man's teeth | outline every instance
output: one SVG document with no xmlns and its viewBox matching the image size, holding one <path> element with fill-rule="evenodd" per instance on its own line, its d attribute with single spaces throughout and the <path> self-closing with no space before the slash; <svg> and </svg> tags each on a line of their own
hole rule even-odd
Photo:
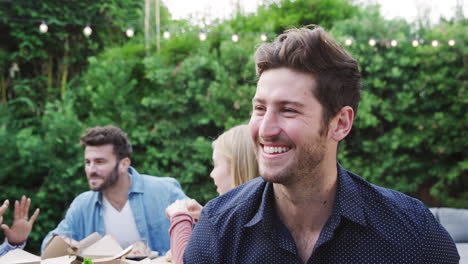
<svg viewBox="0 0 468 264">
<path fill-rule="evenodd" d="M 267 154 L 279 153 L 283 153 L 288 151 L 290 149 L 287 147 L 270 147 L 264 146 L 264 152 L 269 153 Z"/>
</svg>

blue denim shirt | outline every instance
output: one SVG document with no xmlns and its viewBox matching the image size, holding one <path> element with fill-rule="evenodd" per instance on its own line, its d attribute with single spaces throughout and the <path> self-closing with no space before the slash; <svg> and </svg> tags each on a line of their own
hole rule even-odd
<svg viewBox="0 0 468 264">
<path fill-rule="evenodd" d="M 432 214 L 421 202 L 402 193 L 370 184 L 360 177 L 338 166 L 338 184 L 332 214 L 323 228 L 307 263 L 454 263 L 460 262 L 455 244 L 445 229 L 437 222 Z M 194 229 L 184 254 L 184 264 L 212 263 L 303 263 L 291 234 L 275 212 L 273 184 L 257 178 L 210 201 L 204 208 L 199 220 Z"/>
<path fill-rule="evenodd" d="M 158 251 L 160 255 L 165 254 L 170 249 L 170 241 L 168 233 L 170 222 L 165 214 L 165 208 L 178 199 L 187 199 L 179 184 L 175 179 L 167 177 L 157 177 L 146 175 L 140 175 L 134 168 L 130 167 L 129 172 L 132 178 L 131 186 L 128 194 L 128 198 L 140 237 L 147 239 L 152 250 Z M 78 241 L 83 239 L 94 232 L 98 232 L 101 236 L 105 236 L 105 228 L 103 218 L 102 192 L 88 191 L 81 194 L 74 199 L 66 213 L 65 217 L 55 229 L 48 233 L 42 243 L 41 251 L 43 251 L 48 242 L 54 234 L 63 235 L 67 235 Z"/>
</svg>

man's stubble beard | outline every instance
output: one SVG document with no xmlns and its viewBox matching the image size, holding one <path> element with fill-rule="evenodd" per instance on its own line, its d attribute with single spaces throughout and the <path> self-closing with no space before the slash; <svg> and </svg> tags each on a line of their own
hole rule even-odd
<svg viewBox="0 0 468 264">
<path fill-rule="evenodd" d="M 302 149 L 296 149 L 296 151 L 302 151 L 296 155 L 291 163 L 285 167 L 274 173 L 274 175 L 268 175 L 262 172 L 262 166 L 259 166 L 260 174 L 263 179 L 270 182 L 285 185 L 310 182 L 313 184 L 320 175 L 319 174 L 320 167 L 326 155 L 326 137 L 319 134 L 320 135 L 315 136 L 312 143 Z"/>
<path fill-rule="evenodd" d="M 119 177 L 119 173 L 118 169 L 119 163 L 118 161 L 117 163 L 112 171 L 105 180 L 102 185 L 94 189 L 90 188 L 94 191 L 102 192 L 103 191 L 113 186 L 118 181 Z"/>
</svg>

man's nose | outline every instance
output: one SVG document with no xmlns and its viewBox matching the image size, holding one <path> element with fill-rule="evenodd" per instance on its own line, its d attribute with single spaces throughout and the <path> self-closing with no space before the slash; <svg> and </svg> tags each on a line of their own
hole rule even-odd
<svg viewBox="0 0 468 264">
<path fill-rule="evenodd" d="M 88 164 L 86 164 L 86 169 L 88 173 L 88 174 L 92 175 L 93 174 L 97 171 L 97 165 L 96 167 L 95 163 L 91 162 Z"/>
<path fill-rule="evenodd" d="M 267 111 L 263 117 L 260 124 L 259 132 L 259 136 L 264 139 L 268 139 L 277 137 L 280 134 L 281 130 L 279 123 L 279 119 L 277 114 L 273 111 Z"/>
</svg>

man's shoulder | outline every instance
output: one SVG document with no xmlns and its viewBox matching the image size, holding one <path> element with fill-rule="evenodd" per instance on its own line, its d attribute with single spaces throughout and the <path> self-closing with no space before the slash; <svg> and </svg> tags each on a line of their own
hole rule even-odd
<svg viewBox="0 0 468 264">
<path fill-rule="evenodd" d="M 175 179 L 171 177 L 164 177 L 154 176 L 146 174 L 140 174 L 135 168 L 131 167 L 130 166 L 129 172 L 136 181 L 140 181 L 145 185 L 149 184 L 150 185 L 157 185 L 159 186 L 164 185 L 162 186 L 169 185 L 176 185 L 180 188 L 179 182 Z"/>
<path fill-rule="evenodd" d="M 81 193 L 77 196 L 76 196 L 72 202 L 71 207 L 83 207 L 90 208 L 88 207 L 92 205 L 97 201 L 98 201 L 99 192 L 89 190 Z"/>
<path fill-rule="evenodd" d="M 210 201 L 204 208 L 206 214 L 211 220 L 216 222 L 218 219 L 222 221 L 233 220 L 239 220 L 244 217 L 247 222 L 251 216 L 256 213 L 262 201 L 262 197 L 265 189 L 266 182 L 262 179 L 258 177 L 233 189 L 230 191 Z M 226 220 L 225 216 L 236 214 L 235 219 L 227 218 Z"/>
<path fill-rule="evenodd" d="M 155 176 L 144 174 L 142 174 L 140 175 L 142 180 L 145 184 L 172 185 L 179 185 L 178 181 L 174 178 L 170 177 L 165 177 Z"/>
<path fill-rule="evenodd" d="M 350 175 L 354 182 L 358 183 L 360 194 L 364 199 L 367 205 L 371 207 L 376 206 L 380 206 L 383 204 L 388 204 L 392 209 L 399 210 L 405 210 L 422 209 L 426 208 L 422 202 L 417 199 L 398 191 L 388 188 L 376 185 L 368 182 L 356 174 L 348 171 L 349 176 Z"/>
<path fill-rule="evenodd" d="M 160 205 L 163 206 L 167 206 L 171 203 L 178 199 L 186 199 L 187 197 L 184 193 L 179 183 L 176 179 L 169 177 L 160 177 L 142 174 L 139 174 L 136 170 L 132 168 L 130 172 L 132 176 L 132 184 L 130 188 L 130 193 L 144 193 L 148 199 L 157 199 L 160 201 L 166 201 Z M 167 205 L 164 203 L 169 203 Z"/>
<path fill-rule="evenodd" d="M 359 192 L 365 205 L 365 210 L 369 219 L 379 222 L 384 220 L 388 221 L 391 219 L 398 222 L 408 224 L 415 227 L 418 226 L 422 228 L 429 219 L 432 215 L 427 207 L 419 200 L 403 193 L 395 190 L 383 187 L 367 182 L 359 176 L 351 172 L 348 172 L 354 182 L 357 182 L 359 187 Z"/>
<path fill-rule="evenodd" d="M 175 178 L 169 177 L 164 177 L 154 176 L 146 174 L 141 174 L 135 169 L 131 167 L 130 169 L 130 173 L 135 181 L 136 186 L 134 187 L 137 189 L 148 189 L 155 190 L 153 189 L 166 190 L 175 188 L 180 189 L 181 189 L 181 187 L 179 183 Z"/>
</svg>

